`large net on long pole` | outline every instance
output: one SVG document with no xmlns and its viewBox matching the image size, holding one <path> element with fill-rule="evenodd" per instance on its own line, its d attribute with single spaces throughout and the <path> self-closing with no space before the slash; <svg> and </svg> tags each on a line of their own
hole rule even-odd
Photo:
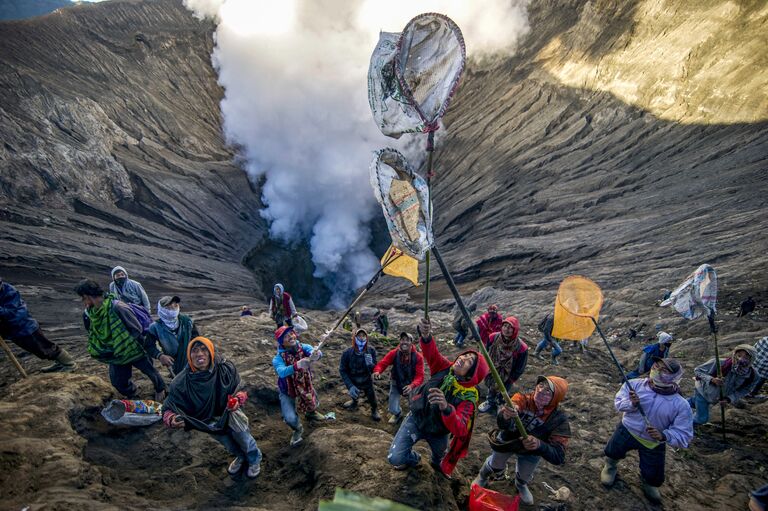
<svg viewBox="0 0 768 511">
<path fill-rule="evenodd" d="M 398 138 L 404 133 L 422 133 L 436 130 L 440 119 L 444 114 L 456 90 L 465 65 L 466 53 L 463 37 L 459 28 L 450 18 L 438 13 L 425 13 L 414 18 L 407 24 L 402 33 L 383 32 L 371 58 L 368 75 L 369 104 L 376 124 L 384 135 Z"/>
<path fill-rule="evenodd" d="M 601 290 L 595 282 L 583 276 L 574 275 L 567 277 L 561 282 L 555 302 L 554 321 L 552 336 L 560 339 L 578 341 L 590 337 L 594 331 L 603 302 L 603 295 Z"/>
<path fill-rule="evenodd" d="M 381 205 L 394 246 L 417 260 L 423 260 L 433 242 L 432 225 L 429 191 L 426 181 L 414 172 L 403 155 L 395 149 L 388 148 L 377 151 L 370 166 L 370 182 L 377 200 Z"/>
</svg>

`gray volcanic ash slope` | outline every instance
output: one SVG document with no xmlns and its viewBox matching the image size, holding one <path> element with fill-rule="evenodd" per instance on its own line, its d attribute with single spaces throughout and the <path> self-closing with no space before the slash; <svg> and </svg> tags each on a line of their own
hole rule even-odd
<svg viewBox="0 0 768 511">
<path fill-rule="evenodd" d="M 237 149 L 224 145 L 218 104 L 223 94 L 210 63 L 213 25 L 196 20 L 177 0 L 121 1 L 77 7 L 27 21 L 0 24 L 0 273 L 19 286 L 44 329 L 76 355 L 78 373 L 52 376 L 36 374 L 42 362 L 28 355 L 21 358 L 33 377 L 20 383 L 10 363 L 0 359 L 1 488 L 6 508 L 149 509 L 313 509 L 339 485 L 428 509 L 463 509 L 471 480 L 489 451 L 485 433 L 494 426 L 490 416 L 479 416 L 470 451 L 450 482 L 439 477 L 425 464 L 411 471 L 393 472 L 385 461 L 394 428 L 340 407 L 346 396 L 335 366 L 349 339 L 341 332 L 330 341 L 317 376 L 322 412 L 335 411 L 338 420 L 309 428 L 302 448 L 288 448 L 289 431 L 280 418 L 271 360 L 274 350 L 270 320 L 264 315 L 238 320 L 234 305 L 258 297 L 284 263 L 287 249 L 267 239 L 267 226 L 260 217 L 259 184 L 250 183 L 236 161 Z M 692 368 L 712 355 L 705 321 L 687 322 L 654 302 L 703 261 L 714 265 L 720 276 L 721 351 L 768 334 L 763 306 L 750 318 L 734 318 L 733 310 L 747 294 L 766 300 L 766 193 L 768 189 L 768 67 L 765 2 L 606 1 L 550 0 L 531 3 L 531 29 L 514 56 L 470 66 L 446 120 L 448 131 L 438 147 L 434 190 L 437 240 L 464 293 L 482 305 L 493 301 L 521 319 L 523 335 L 532 342 L 543 310 L 550 310 L 558 282 L 568 274 L 583 273 L 599 283 L 607 296 L 601 320 L 621 361 L 630 364 L 643 344 L 624 339 L 628 326 L 661 324 L 682 339 L 672 349 L 687 369 L 682 391 L 692 392 Z M 135 431 L 105 426 L 97 411 L 113 395 L 105 368 L 88 357 L 71 284 L 83 274 L 105 278 L 118 256 L 156 299 L 161 292 L 177 291 L 199 325 L 239 367 L 252 399 L 246 406 L 254 435 L 265 454 L 263 473 L 254 484 L 226 476 L 226 453 L 208 437 L 154 427 Z M 608 492 L 598 483 L 602 448 L 618 420 L 611 403 L 619 381 L 607 355 L 593 339 L 593 351 L 584 356 L 568 346 L 557 369 L 533 358 L 520 386 L 527 390 L 542 372 L 567 376 L 572 386 L 565 403 L 574 432 L 565 467 L 541 466 L 532 489 L 539 504 L 555 505 L 538 482 L 569 486 L 575 494 L 566 509 L 653 509 L 642 496 L 634 455 L 621 465 L 619 483 Z M 689 450 L 668 451 L 664 510 L 745 508 L 747 490 L 766 482 L 768 403 L 728 410 L 729 442 L 723 445 L 714 426 L 703 427 Z M 424 293 L 385 276 L 365 303 L 390 310 L 391 331 L 411 330 Z M 432 307 L 441 349 L 452 354 L 448 292 L 433 264 Z M 306 298 L 319 303 L 327 290 L 315 290 L 306 247 L 290 270 Z M 333 325 L 338 313 L 307 311 L 311 339 Z M 499 481 L 494 489 L 512 493 L 512 483 Z M 138 376 L 142 393 L 149 395 L 149 382 Z M 378 398 L 384 403 L 387 387 L 381 381 Z"/>
</svg>

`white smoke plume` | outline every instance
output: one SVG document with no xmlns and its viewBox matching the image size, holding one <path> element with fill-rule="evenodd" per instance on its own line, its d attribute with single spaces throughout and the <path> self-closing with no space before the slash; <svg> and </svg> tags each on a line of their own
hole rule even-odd
<svg viewBox="0 0 768 511">
<path fill-rule="evenodd" d="M 213 61 L 226 94 L 221 104 L 226 141 L 242 146 L 248 172 L 253 178 L 266 177 L 262 198 L 267 207 L 261 213 L 270 223 L 270 235 L 288 243 L 309 239 L 316 277 L 325 279 L 337 290 L 337 300 L 350 290 L 363 285 L 378 268 L 378 256 L 368 249 L 371 238 L 369 223 L 379 210 L 369 185 L 368 168 L 374 150 L 399 144 L 378 132 L 367 104 L 367 68 L 380 31 L 399 32 L 417 13 L 438 11 L 451 17 L 463 31 L 469 55 L 512 51 L 518 39 L 527 31 L 526 0 L 491 0 L 470 2 L 466 0 L 361 0 L 185 0 L 185 5 L 201 17 L 212 17 L 217 23 Z"/>
</svg>

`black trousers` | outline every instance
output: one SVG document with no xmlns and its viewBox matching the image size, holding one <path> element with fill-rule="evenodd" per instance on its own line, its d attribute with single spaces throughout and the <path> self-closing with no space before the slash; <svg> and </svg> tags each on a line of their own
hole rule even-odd
<svg viewBox="0 0 768 511">
<path fill-rule="evenodd" d="M 39 328 L 34 332 L 27 336 L 10 338 L 11 341 L 26 351 L 42 359 L 51 360 L 57 359 L 61 353 L 61 349 L 58 345 L 47 339 Z"/>
<path fill-rule="evenodd" d="M 109 364 L 109 371 L 110 380 L 114 388 L 120 393 L 129 398 L 133 398 L 137 397 L 137 389 L 132 380 L 132 372 L 133 366 L 143 372 L 152 382 L 156 393 L 166 389 L 166 385 L 161 375 L 153 365 L 151 360 L 147 357 L 143 357 L 128 364 Z"/>
</svg>

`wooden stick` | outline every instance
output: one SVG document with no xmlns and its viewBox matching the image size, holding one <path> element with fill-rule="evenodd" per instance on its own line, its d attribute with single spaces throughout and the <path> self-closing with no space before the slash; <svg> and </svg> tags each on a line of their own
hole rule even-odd
<svg viewBox="0 0 768 511">
<path fill-rule="evenodd" d="M 6 353 L 8 357 L 13 363 L 23 378 L 27 378 L 28 375 L 18 360 L 13 353 L 8 345 L 2 337 L 0 337 L 0 346 Z"/>
</svg>

